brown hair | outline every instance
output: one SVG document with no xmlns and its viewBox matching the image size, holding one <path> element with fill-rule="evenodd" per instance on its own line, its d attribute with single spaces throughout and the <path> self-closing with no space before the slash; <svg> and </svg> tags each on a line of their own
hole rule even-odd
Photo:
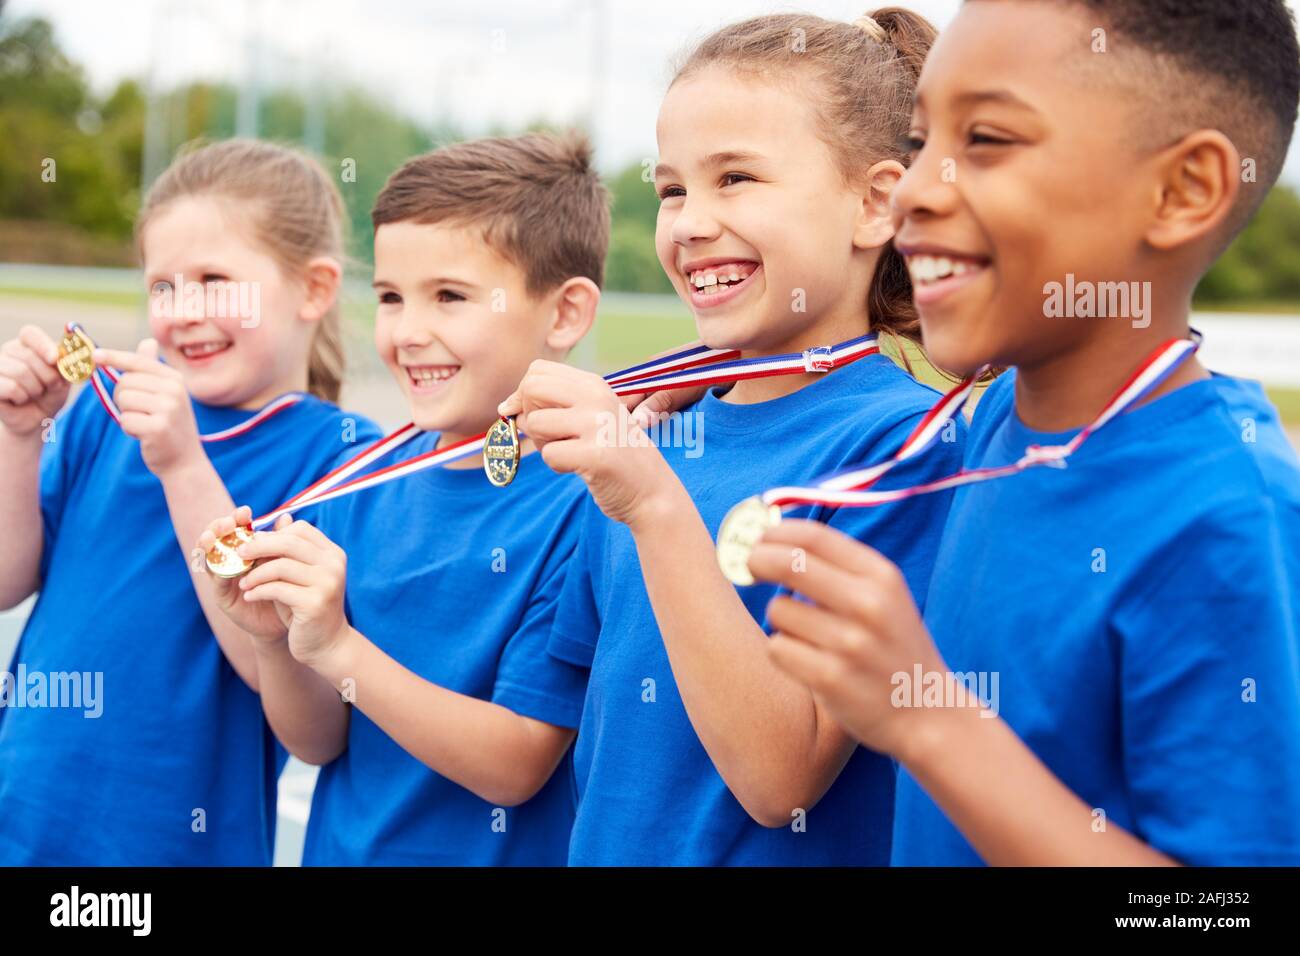
<svg viewBox="0 0 1300 956">
<path fill-rule="evenodd" d="M 332 256 L 344 262 L 344 207 L 338 188 L 318 162 L 296 149 L 249 139 L 233 139 L 205 145 L 195 143 L 186 147 L 151 186 L 136 221 L 137 245 L 150 219 L 164 206 L 181 197 L 205 195 L 248 201 L 257 211 L 251 218 L 254 235 L 287 275 L 297 275 L 309 260 L 318 256 Z M 308 369 L 308 391 L 329 402 L 338 401 L 345 365 L 339 302 L 318 323 L 311 347 Z"/>
<path fill-rule="evenodd" d="M 533 133 L 516 137 L 487 138 L 450 145 L 408 161 L 390 177 L 377 198 L 371 215 L 374 227 L 405 220 L 423 224 L 445 223 L 482 227 L 485 241 L 500 255 L 524 271 L 528 293 L 533 296 L 555 288 L 572 277 L 586 277 L 601 287 L 610 231 L 609 194 L 592 165 L 592 149 L 588 138 L 574 130 L 563 134 Z"/>
<path fill-rule="evenodd" d="M 714 64 L 781 78 L 802 70 L 819 84 L 818 123 L 824 141 L 828 144 L 846 182 L 853 183 L 872 164 L 891 158 L 905 164 L 909 160 L 903 142 L 909 128 L 916 84 L 925 58 L 937 34 L 931 23 L 906 9 L 892 7 L 878 10 L 849 24 L 806 14 L 780 14 L 761 16 L 729 25 L 709 36 L 689 54 L 675 74 L 673 82 Z M 870 286 L 867 305 L 874 329 L 920 343 L 919 320 L 912 298 L 912 286 L 906 264 L 891 242 L 884 247 Z"/>
</svg>

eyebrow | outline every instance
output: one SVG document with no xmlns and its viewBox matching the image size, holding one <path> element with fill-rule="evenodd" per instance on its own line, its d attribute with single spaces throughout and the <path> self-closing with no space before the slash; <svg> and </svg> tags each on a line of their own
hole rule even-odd
<svg viewBox="0 0 1300 956">
<path fill-rule="evenodd" d="M 740 150 L 727 150 L 712 153 L 704 157 L 701 164 L 707 168 L 713 168 L 736 164 L 749 164 L 762 162 L 765 158 L 757 153 Z M 675 174 L 675 170 L 667 164 L 661 163 L 655 167 L 654 174 L 655 179 L 662 176 Z"/>
<path fill-rule="evenodd" d="M 449 276 L 435 277 L 423 280 L 418 284 L 418 288 L 426 290 L 442 285 L 456 285 L 468 288 L 477 288 L 475 283 L 462 279 Z M 390 288 L 395 290 L 400 287 L 395 283 L 385 279 L 378 278 L 371 282 L 372 287 L 377 289 L 381 287 Z"/>
<path fill-rule="evenodd" d="M 1036 109 L 1027 102 L 1009 91 L 1004 89 L 991 89 L 989 90 L 976 90 L 960 93 L 953 98 L 954 105 L 961 107 L 966 107 L 990 103 L 1005 105 L 1031 112 L 1038 113 Z M 924 106 L 924 99 L 922 94 L 918 92 L 915 103 L 919 106 Z"/>
</svg>

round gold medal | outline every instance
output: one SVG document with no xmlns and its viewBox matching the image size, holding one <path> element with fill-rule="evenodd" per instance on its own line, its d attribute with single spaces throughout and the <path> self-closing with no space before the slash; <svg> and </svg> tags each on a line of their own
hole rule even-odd
<svg viewBox="0 0 1300 956">
<path fill-rule="evenodd" d="M 237 553 L 236 549 L 252 540 L 255 532 L 245 526 L 241 526 L 219 539 L 206 555 L 207 568 L 214 576 L 225 579 L 237 579 L 252 570 L 254 562 L 246 560 Z"/>
<path fill-rule="evenodd" d="M 94 371 L 95 366 L 92 355 L 95 346 L 92 340 L 78 327 L 67 331 L 59 343 L 56 367 L 63 378 L 72 384 L 80 384 L 89 380 Z"/>
<path fill-rule="evenodd" d="M 717 538 L 717 555 L 719 565 L 725 577 L 734 584 L 745 586 L 752 585 L 755 581 L 747 565 L 750 554 L 765 531 L 781 522 L 781 510 L 778 506 L 765 504 L 759 497 L 755 496 L 743 500 L 732 507 L 722 521 Z"/>
<path fill-rule="evenodd" d="M 483 447 L 484 469 L 489 480 L 494 486 L 505 487 L 513 481 L 517 472 L 521 454 L 518 433 L 514 420 L 510 418 L 497 420 L 487 432 Z"/>
</svg>

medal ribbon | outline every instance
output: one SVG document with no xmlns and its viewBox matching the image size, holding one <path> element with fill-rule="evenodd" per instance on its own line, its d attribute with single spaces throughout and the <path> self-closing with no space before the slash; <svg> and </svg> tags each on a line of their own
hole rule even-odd
<svg viewBox="0 0 1300 956">
<path fill-rule="evenodd" d="M 1162 383 L 1199 348 L 1203 337 L 1193 329 L 1190 339 L 1170 339 L 1152 352 L 1106 404 L 1098 416 L 1065 444 L 1048 446 L 1030 445 L 1020 459 L 1005 466 L 962 470 L 956 473 L 924 484 L 887 491 L 868 490 L 897 464 L 926 450 L 935 440 L 945 424 L 965 402 L 982 370 L 953 389 L 934 406 L 891 460 L 876 465 L 839 472 L 805 487 L 792 486 L 771 489 L 760 496 L 762 503 L 786 509 L 803 505 L 822 504 L 840 507 L 870 507 L 973 483 L 1006 477 L 1043 464 L 1061 469 L 1088 438 L 1117 416 L 1127 411 Z"/>
<path fill-rule="evenodd" d="M 830 371 L 880 351 L 874 335 L 866 335 L 831 346 L 814 347 L 799 353 L 743 359 L 739 350 L 692 346 L 603 377 L 619 396 L 659 390 L 690 388 L 777 375 Z M 436 449 L 359 477 L 358 473 L 397 450 L 422 431 L 413 423 L 406 423 L 252 523 L 255 530 L 272 526 L 281 516 L 317 504 L 482 453 L 486 432 L 440 449 Z M 244 422 L 217 433 L 200 437 L 205 442 L 224 441 L 246 433 L 303 398 L 302 393 L 291 393 L 276 399 Z M 118 383 L 121 373 L 111 368 L 96 366 L 90 381 L 107 414 L 120 425 L 121 414 L 112 398 L 112 387 Z M 68 323 L 67 330 L 86 334 L 78 323 Z"/>
<path fill-rule="evenodd" d="M 291 392 L 276 398 L 243 422 L 218 432 L 199 436 L 203 443 L 212 443 L 226 441 L 247 433 L 277 414 L 303 400 L 304 396 L 301 392 Z M 120 426 L 121 414 L 112 397 L 112 391 L 121 377 L 121 371 L 108 367 L 97 366 L 91 374 L 90 383 L 106 413 Z M 69 333 L 79 332 L 89 338 L 79 323 L 68 323 L 66 328 Z"/>
<path fill-rule="evenodd" d="M 811 370 L 828 371 L 879 351 L 875 336 L 864 336 L 838 345 L 772 357 L 737 359 L 738 351 L 692 347 L 604 377 L 618 395 L 670 388 L 684 388 L 782 374 L 802 373 Z M 271 526 L 284 514 L 408 476 L 429 468 L 442 466 L 482 452 L 486 433 L 387 467 L 359 478 L 351 477 L 369 465 L 396 450 L 421 431 L 410 422 L 384 438 L 269 513 L 252 521 L 254 531 Z"/>
</svg>

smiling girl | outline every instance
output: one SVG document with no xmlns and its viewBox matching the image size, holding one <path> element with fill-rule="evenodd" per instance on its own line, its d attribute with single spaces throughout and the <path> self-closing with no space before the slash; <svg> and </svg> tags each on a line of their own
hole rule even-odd
<svg viewBox="0 0 1300 956">
<path fill-rule="evenodd" d="M 0 545 L 0 606 L 9 607 L 40 591 L 15 657 L 28 676 L 48 681 L 72 671 L 102 679 L 102 718 L 85 719 L 81 710 L 39 706 L 0 708 L 0 865 L 265 865 L 271 857 L 278 758 L 257 697 L 257 670 L 250 639 L 216 610 L 202 556 L 190 550 L 211 515 L 233 508 L 232 496 L 268 510 L 329 469 L 375 430 L 336 409 L 342 362 L 337 301 L 342 259 L 342 206 L 337 190 L 317 164 L 293 151 L 257 142 L 228 141 L 183 154 L 153 185 L 138 219 L 138 238 L 150 300 L 151 335 L 135 352 L 96 350 L 97 364 L 122 370 L 112 398 L 121 419 L 118 426 L 87 387 L 61 415 L 70 388 L 56 370 L 57 347 L 44 331 L 30 326 L 0 349 L 0 519 L 7 531 Z M 218 285 L 247 289 L 257 314 L 185 307 L 220 299 Z M 0 702 L 30 689 L 13 686 Z"/>
<path fill-rule="evenodd" d="M 858 748 L 809 693 L 779 672 L 768 659 L 764 613 L 772 588 L 737 589 L 720 573 L 713 538 L 727 509 L 748 495 L 894 453 L 937 397 L 878 352 L 831 371 L 750 379 L 706 395 L 683 413 L 698 416 L 708 440 L 702 448 L 609 447 L 601 426 L 618 412 L 618 400 L 602 379 L 553 363 L 536 363 L 502 412 L 515 412 L 551 467 L 580 474 L 592 494 L 549 646 L 552 654 L 592 671 L 574 756 L 580 802 L 569 854 L 574 864 L 883 864 L 888 860 L 894 772 L 888 760 Z M 912 90 L 934 30 L 906 10 L 884 10 L 850 25 L 810 16 L 765 16 L 729 26 L 704 41 L 676 75 L 659 112 L 656 186 L 661 202 L 656 241 L 662 267 L 694 314 L 703 343 L 754 359 L 838 344 L 872 333 L 913 336 L 910 285 L 902 261 L 891 248 L 890 193 L 904 171 L 900 141 L 907 130 Z M 902 565 L 916 600 L 921 601 L 949 500 L 940 494 L 881 516 L 860 511 L 818 516 L 890 554 Z M 925 478 L 955 468 L 960 460 L 960 427 L 908 472 Z"/>
</svg>

